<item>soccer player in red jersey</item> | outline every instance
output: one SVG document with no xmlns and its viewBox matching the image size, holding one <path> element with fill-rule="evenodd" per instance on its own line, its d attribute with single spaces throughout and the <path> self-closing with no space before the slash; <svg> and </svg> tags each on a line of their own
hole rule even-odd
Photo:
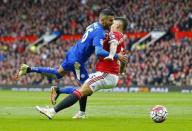
<svg viewBox="0 0 192 131">
<path fill-rule="evenodd" d="M 90 76 L 80 88 L 76 90 L 71 94 L 64 99 L 53 108 L 36 106 L 36 109 L 41 113 L 45 115 L 50 119 L 52 119 L 55 114 L 60 111 L 64 109 L 73 105 L 74 104 L 83 97 L 88 96 L 101 89 L 103 89 L 112 88 L 116 86 L 118 81 L 118 75 L 124 70 L 121 67 L 125 65 L 125 63 L 119 63 L 121 62 L 113 58 L 115 53 L 124 53 L 125 51 L 123 36 L 123 33 L 126 28 L 127 24 L 127 22 L 125 18 L 119 17 L 115 18 L 114 22 L 111 28 L 111 32 L 109 33 L 107 38 L 103 41 L 103 49 L 110 51 L 110 52 L 109 56 L 105 57 L 99 56 L 99 59 L 97 64 L 96 65 L 96 72 L 90 75 Z"/>
</svg>

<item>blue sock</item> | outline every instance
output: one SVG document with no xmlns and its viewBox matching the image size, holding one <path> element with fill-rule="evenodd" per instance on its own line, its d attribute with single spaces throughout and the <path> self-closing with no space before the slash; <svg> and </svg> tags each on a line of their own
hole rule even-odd
<svg viewBox="0 0 192 131">
<path fill-rule="evenodd" d="M 66 86 L 63 88 L 59 88 L 58 92 L 61 94 L 70 94 L 74 92 L 77 88 L 78 87 L 70 86 Z"/>
<path fill-rule="evenodd" d="M 33 72 L 45 74 L 50 76 L 51 77 L 50 75 L 52 74 L 52 76 L 57 78 L 58 79 L 62 78 L 62 77 L 58 72 L 56 68 L 44 67 L 32 67 L 30 71 L 31 72 Z"/>
</svg>

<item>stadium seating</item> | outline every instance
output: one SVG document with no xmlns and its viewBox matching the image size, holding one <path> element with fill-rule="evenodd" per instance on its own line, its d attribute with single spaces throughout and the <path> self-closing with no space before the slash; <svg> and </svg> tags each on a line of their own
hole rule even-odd
<svg viewBox="0 0 192 131">
<path fill-rule="evenodd" d="M 139 32 L 162 31 L 167 31 L 171 29 L 177 29 L 183 31 L 192 31 L 191 23 L 190 7 L 192 7 L 192 1 L 164 0 L 155 1 L 153 0 L 131 0 L 127 1 L 123 0 L 113 0 L 109 1 L 105 0 L 100 1 L 96 0 L 67 0 L 63 1 L 53 0 L 21 0 L 17 1 L 13 0 L 5 0 L 0 6 L 0 37 L 5 36 L 22 36 L 35 35 L 40 36 L 48 29 L 53 30 L 56 28 L 60 30 L 65 34 L 81 34 L 89 24 L 97 20 L 97 14 L 100 9 L 108 7 L 110 5 L 115 11 L 119 15 L 127 17 L 129 25 L 128 24 L 127 32 Z M 169 40 L 162 40 L 143 50 L 135 50 L 130 58 L 125 75 L 122 75 L 118 85 L 120 87 L 127 87 L 131 85 L 144 85 L 149 84 L 162 85 L 166 84 L 183 85 L 192 85 L 192 39 L 182 39 L 177 41 L 173 38 Z M 67 40 L 63 41 L 59 40 L 54 43 L 42 48 L 40 55 L 29 52 L 25 52 L 25 48 L 29 43 L 24 40 L 13 42 L 6 42 L 0 41 L 0 84 L 16 84 L 21 85 L 34 84 L 41 85 L 50 83 L 50 81 L 45 77 L 35 74 L 31 74 L 18 81 L 13 80 L 14 75 L 19 67 L 21 63 L 26 63 L 32 66 L 45 66 L 58 67 L 60 62 L 64 59 L 66 52 L 75 41 L 73 40 Z M 77 84 L 74 80 L 73 74 L 70 74 L 63 79 L 59 83 L 64 85 Z M 88 67 L 90 73 L 95 71 L 95 56 L 93 55 L 88 62 Z M 131 38 L 126 41 L 127 46 L 132 42 Z"/>
</svg>

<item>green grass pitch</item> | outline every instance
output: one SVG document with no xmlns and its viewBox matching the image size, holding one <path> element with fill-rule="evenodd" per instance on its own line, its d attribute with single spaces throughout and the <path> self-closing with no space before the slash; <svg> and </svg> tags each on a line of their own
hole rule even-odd
<svg viewBox="0 0 192 131">
<path fill-rule="evenodd" d="M 160 94 L 156 93 L 108 93 L 110 92 L 102 93 L 98 92 L 91 96 L 88 101 L 87 111 L 88 119 L 80 120 L 74 120 L 71 118 L 78 109 L 78 104 L 75 104 L 74 106 L 62 111 L 55 116 L 53 120 L 49 120 L 41 114 L 34 109 L 34 106 L 39 105 L 50 105 L 49 92 L 24 92 L 4 91 L 0 91 L 0 131 L 192 131 L 192 94 L 172 93 L 164 93 Z M 165 122 L 161 123 L 154 123 L 149 117 L 149 112 L 150 108 L 156 104 L 160 104 L 166 106 L 169 113 L 168 118 Z M 60 100 L 66 95 L 63 95 L 58 99 Z"/>
</svg>

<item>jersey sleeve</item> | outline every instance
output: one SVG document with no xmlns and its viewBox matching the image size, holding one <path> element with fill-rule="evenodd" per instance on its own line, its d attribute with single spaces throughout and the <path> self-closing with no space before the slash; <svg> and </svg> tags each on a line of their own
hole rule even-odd
<svg viewBox="0 0 192 131">
<path fill-rule="evenodd" d="M 102 30 L 97 30 L 94 35 L 93 41 L 93 45 L 96 46 L 102 46 L 103 45 L 103 41 L 105 37 L 105 32 Z"/>
<path fill-rule="evenodd" d="M 109 43 L 115 42 L 118 43 L 119 46 L 120 41 L 120 37 L 118 33 L 119 32 L 110 32 L 109 35 L 109 40 L 110 38 Z"/>
</svg>

